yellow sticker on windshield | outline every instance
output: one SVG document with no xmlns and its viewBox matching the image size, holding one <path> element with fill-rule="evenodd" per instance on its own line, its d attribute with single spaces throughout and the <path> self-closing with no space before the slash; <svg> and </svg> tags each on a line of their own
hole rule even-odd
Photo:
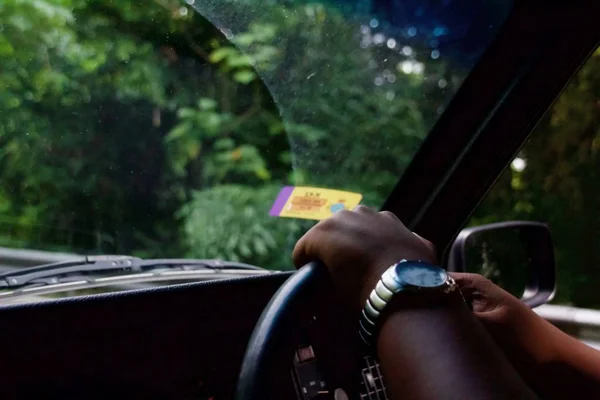
<svg viewBox="0 0 600 400">
<path fill-rule="evenodd" d="M 271 216 L 317 220 L 322 220 L 328 218 L 336 212 L 345 209 L 352 209 L 358 205 L 362 199 L 362 195 L 358 193 L 311 187 L 301 187 L 287 186 L 282 189 L 270 211 Z"/>
</svg>

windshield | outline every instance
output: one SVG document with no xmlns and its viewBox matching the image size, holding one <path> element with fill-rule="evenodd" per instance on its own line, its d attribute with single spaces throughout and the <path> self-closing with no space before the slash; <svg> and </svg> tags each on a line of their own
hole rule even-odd
<svg viewBox="0 0 600 400">
<path fill-rule="evenodd" d="M 84 254 L 120 253 L 146 257 L 186 257 L 240 261 L 273 269 L 290 268 L 289 253 L 296 240 L 314 221 L 268 215 L 279 193 L 284 186 L 306 186 L 360 193 L 363 204 L 380 207 L 475 63 L 493 39 L 508 14 L 510 2 L 496 0 L 380 1 L 358 0 L 331 1 L 269 0 L 185 0 L 125 1 L 99 0 L 4 0 L 0 10 L 0 247 Z"/>
</svg>

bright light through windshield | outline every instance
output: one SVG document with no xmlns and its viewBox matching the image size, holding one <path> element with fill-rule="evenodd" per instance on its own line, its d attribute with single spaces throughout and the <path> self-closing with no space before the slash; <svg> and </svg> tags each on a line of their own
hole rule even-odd
<svg viewBox="0 0 600 400">
<path fill-rule="evenodd" d="M 189 0 L 139 1 L 83 0 L 5 0 L 0 6 L 0 236 L 0 246 L 77 253 L 118 253 L 149 257 L 223 258 L 278 269 L 288 268 L 290 248 L 311 222 L 269 216 L 269 211 L 282 187 L 292 185 L 314 186 L 360 193 L 365 205 L 380 206 L 430 130 L 498 30 L 509 12 L 509 2 L 476 0 L 330 1 Z"/>
</svg>

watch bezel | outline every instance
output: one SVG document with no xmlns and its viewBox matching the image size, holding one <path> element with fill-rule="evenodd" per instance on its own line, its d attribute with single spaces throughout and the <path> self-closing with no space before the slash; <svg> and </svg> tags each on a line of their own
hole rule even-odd
<svg viewBox="0 0 600 400">
<path fill-rule="evenodd" d="M 431 291 L 435 292 L 448 286 L 451 279 L 450 275 L 443 268 L 424 261 L 409 261 L 403 260 L 393 266 L 390 270 L 394 279 L 399 286 L 394 293 L 396 293 L 401 290 L 409 290 L 422 292 L 427 291 Z M 408 268 L 420 268 L 428 271 L 436 274 L 442 279 L 438 285 L 421 285 L 413 283 L 403 278 L 398 272 L 402 269 L 406 269 Z"/>
</svg>

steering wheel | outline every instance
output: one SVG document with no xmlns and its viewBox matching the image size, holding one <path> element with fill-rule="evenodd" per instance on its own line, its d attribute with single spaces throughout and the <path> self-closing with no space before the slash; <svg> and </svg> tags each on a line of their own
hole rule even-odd
<svg viewBox="0 0 600 400">
<path fill-rule="evenodd" d="M 330 284 L 327 269 L 314 261 L 301 268 L 289 278 L 278 290 L 265 308 L 250 338 L 242 364 L 235 400 L 263 400 L 269 398 L 269 380 L 271 376 L 273 367 L 281 363 L 282 354 L 281 349 L 285 341 L 286 329 L 294 321 L 290 321 L 295 312 L 302 304 L 306 304 L 306 300 L 311 298 L 319 287 Z"/>
</svg>

